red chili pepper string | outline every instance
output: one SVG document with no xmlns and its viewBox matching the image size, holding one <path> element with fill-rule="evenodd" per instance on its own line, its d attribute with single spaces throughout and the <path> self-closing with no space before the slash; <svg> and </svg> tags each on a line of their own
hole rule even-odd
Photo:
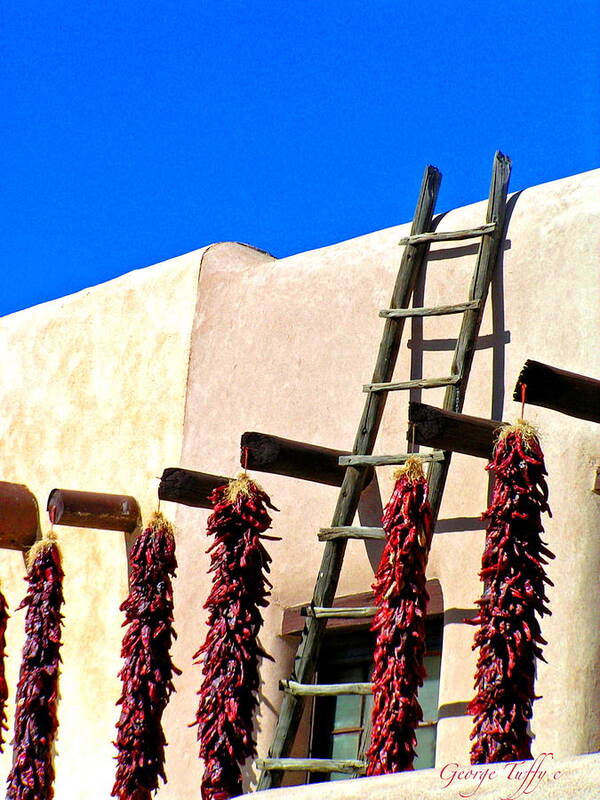
<svg viewBox="0 0 600 800">
<path fill-rule="evenodd" d="M 200 700 L 196 720 L 201 757 L 205 768 L 201 789 L 203 800 L 227 800 L 242 793 L 241 764 L 255 753 L 253 728 L 259 682 L 258 662 L 261 657 L 270 658 L 260 646 L 257 639 L 263 620 L 259 609 L 268 605 L 270 583 L 266 577 L 271 559 L 262 543 L 261 539 L 276 539 L 263 534 L 270 527 L 271 519 L 265 507 L 273 508 L 267 495 L 247 476 L 243 475 L 234 482 L 240 491 L 232 492 L 233 485 L 218 487 L 209 497 L 215 508 L 208 520 L 208 534 L 215 537 L 207 552 L 211 554 L 212 589 L 204 606 L 209 612 L 207 623 L 209 630 L 205 641 L 193 658 L 202 665 L 203 680 L 199 693 Z"/>
<path fill-rule="evenodd" d="M 8 618 L 8 604 L 2 592 L 0 590 L 0 753 L 3 752 L 4 738 L 4 731 L 8 730 L 6 719 L 6 705 L 8 697 L 8 690 L 5 672 L 6 644 L 5 636 Z"/>
<path fill-rule="evenodd" d="M 166 742 L 161 723 L 163 712 L 174 689 L 173 674 L 182 674 L 171 662 L 170 651 L 172 640 L 177 637 L 173 627 L 173 603 L 172 578 L 176 572 L 175 540 L 171 526 L 158 511 L 149 525 L 137 538 L 130 552 L 130 593 L 120 607 L 125 613 L 125 625 L 129 626 L 123 640 L 121 656 L 126 660 L 119 674 L 122 681 L 122 694 L 118 701 L 121 706 L 121 713 L 117 728 L 116 746 L 118 750 L 116 778 L 111 795 L 121 800 L 149 800 L 158 787 L 159 778 L 166 782 L 164 763 Z"/>
<path fill-rule="evenodd" d="M 397 481 L 391 498 L 385 509 L 382 521 L 386 536 L 386 542 L 373 587 L 378 610 L 371 626 L 377 637 L 374 657 L 372 731 L 371 743 L 366 755 L 368 776 L 413 770 L 417 727 L 423 716 L 418 700 L 418 690 L 424 680 L 425 624 L 426 608 L 429 598 L 426 588 L 425 570 L 432 534 L 432 520 L 428 497 L 428 486 L 425 477 L 411 478 L 405 473 Z"/>
<path fill-rule="evenodd" d="M 54 740 L 58 725 L 57 706 L 62 616 L 60 612 L 63 602 L 62 582 L 63 574 L 59 550 L 55 542 L 48 539 L 35 546 L 26 578 L 29 590 L 19 608 L 27 608 L 25 624 L 26 637 L 16 696 L 16 705 L 13 766 L 8 777 L 7 800 L 53 800 L 54 769 L 52 754 Z"/>
<path fill-rule="evenodd" d="M 495 473 L 492 501 L 482 518 L 489 520 L 480 576 L 484 581 L 484 594 L 477 602 L 479 609 L 477 617 L 469 622 L 479 625 L 473 647 L 479 649 L 475 681 L 476 695 L 467 708 L 475 718 L 472 735 L 471 764 L 531 759 L 531 736 L 528 729 L 535 697 L 534 684 L 536 658 L 544 660 L 540 645 L 545 644 L 537 617 L 551 613 L 546 605 L 545 584 L 553 585 L 545 573 L 546 559 L 555 558 L 541 539 L 542 532 L 541 513 L 550 513 L 543 455 L 537 438 L 528 432 L 525 439 L 522 427 L 516 426 L 496 444 L 492 461 L 486 468 Z"/>
</svg>

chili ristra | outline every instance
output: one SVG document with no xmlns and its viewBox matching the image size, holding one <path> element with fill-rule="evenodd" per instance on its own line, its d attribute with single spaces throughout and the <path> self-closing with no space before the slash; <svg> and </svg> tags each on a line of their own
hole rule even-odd
<svg viewBox="0 0 600 800">
<path fill-rule="evenodd" d="M 57 706 L 63 595 L 62 586 L 63 574 L 59 549 L 54 539 L 47 537 L 34 545 L 29 554 L 27 575 L 28 591 L 19 608 L 27 608 L 25 627 L 26 636 L 16 695 L 16 705 L 13 764 L 8 778 L 7 800 L 51 800 L 54 796 L 54 771 L 52 751 L 58 725 Z"/>
<path fill-rule="evenodd" d="M 478 602 L 480 612 L 471 622 L 478 625 L 473 647 L 479 649 L 475 680 L 476 695 L 467 708 L 474 717 L 474 728 L 472 734 L 471 764 L 479 764 L 532 758 L 528 723 L 532 715 L 536 658 L 544 660 L 541 645 L 545 644 L 537 617 L 551 613 L 546 604 L 545 584 L 553 585 L 543 568 L 554 556 L 542 541 L 541 513 L 550 512 L 543 454 L 534 428 L 520 420 L 517 425 L 504 428 L 501 432 L 490 463 L 486 468 L 495 474 L 491 504 L 483 515 L 488 522 L 480 576 L 484 582 L 484 594 Z"/>
<path fill-rule="evenodd" d="M 428 597 L 425 572 L 432 535 L 432 517 L 428 499 L 428 487 L 419 458 L 411 458 L 396 474 L 397 479 L 391 498 L 384 511 L 382 522 L 386 537 L 385 545 L 373 586 L 377 611 L 372 626 L 377 635 L 374 658 L 372 729 L 371 743 L 366 755 L 368 776 L 413 770 L 417 725 L 423 718 L 417 691 L 424 681 L 425 621 Z"/>
<path fill-rule="evenodd" d="M 199 693 L 200 700 L 196 718 L 201 758 L 205 761 L 201 790 L 203 800 L 227 800 L 242 793 L 241 764 L 256 752 L 253 729 L 259 682 L 258 662 L 261 657 L 270 658 L 258 643 L 257 637 L 263 622 L 259 608 L 268 605 L 270 583 L 266 577 L 271 559 L 260 540 L 277 538 L 264 535 L 272 520 L 265 507 L 275 510 L 265 492 L 245 474 L 241 474 L 237 479 L 215 490 L 209 497 L 215 508 L 208 520 L 207 533 L 215 538 L 208 551 L 211 555 L 212 589 L 204 606 L 209 612 L 207 623 L 209 630 L 205 641 L 193 658 L 202 665 L 203 680 Z"/>
<path fill-rule="evenodd" d="M 121 713 L 117 728 L 117 770 L 112 795 L 120 800 L 149 800 L 159 784 L 159 778 L 166 782 L 164 763 L 166 742 L 162 727 L 162 714 L 174 689 L 172 679 L 174 674 L 181 674 L 171 661 L 170 652 L 172 641 L 176 636 L 173 626 L 173 602 L 172 579 L 176 570 L 175 541 L 172 526 L 160 513 L 156 513 L 148 526 L 137 538 L 130 552 L 130 593 L 120 607 L 125 613 L 125 623 L 128 628 L 123 640 L 121 656 L 125 659 L 119 675 L 122 681 L 122 693 L 117 703 L 121 705 Z"/>
</svg>

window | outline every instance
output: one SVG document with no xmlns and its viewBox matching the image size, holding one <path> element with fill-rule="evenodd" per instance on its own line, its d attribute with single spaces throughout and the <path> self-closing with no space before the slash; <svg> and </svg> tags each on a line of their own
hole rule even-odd
<svg viewBox="0 0 600 800">
<path fill-rule="evenodd" d="M 372 696 L 346 695 L 345 696 L 316 698 L 313 710 L 311 756 L 319 758 L 357 759 L 359 751 L 361 737 L 372 708 Z M 370 681 L 375 636 L 368 630 L 348 632 L 338 629 L 328 634 L 322 649 L 319 663 L 317 681 L 321 683 L 337 683 Z M 433 767 L 435 763 L 435 753 L 443 621 L 441 614 L 427 618 L 425 667 L 428 673 L 423 686 L 419 692 L 419 701 L 423 710 L 423 722 L 417 733 L 417 756 L 414 769 Z M 345 774 L 335 774 L 312 773 L 309 779 L 310 783 L 347 778 Z"/>
<path fill-rule="evenodd" d="M 372 696 L 347 695 L 336 697 L 318 697 L 312 706 L 311 717 L 311 735 L 307 748 L 311 757 L 322 758 L 356 759 L 358 755 L 362 733 L 371 713 Z M 329 620 L 318 664 L 317 683 L 365 682 L 370 680 L 375 639 L 369 629 L 370 621 L 353 619 L 334 618 Z M 438 701 L 443 628 L 443 597 L 439 580 L 427 581 L 427 590 L 430 596 L 426 626 L 426 643 L 425 664 L 427 676 L 419 692 L 419 701 L 423 710 L 423 722 L 417 733 L 417 757 L 414 764 L 415 769 L 434 767 L 438 713 Z M 301 612 L 304 604 L 285 609 L 282 622 L 282 636 L 298 638 L 306 621 Z M 332 604 L 336 607 L 374 606 L 373 592 L 359 594 L 336 598 Z M 313 773 L 307 777 L 311 783 L 348 778 L 342 774 Z"/>
<path fill-rule="evenodd" d="M 312 723 L 311 757 L 324 758 L 356 759 L 358 754 L 362 732 L 372 709 L 372 696 L 354 695 L 345 695 L 337 697 L 327 697 L 315 698 Z M 364 633 L 348 633 L 338 632 L 328 636 L 322 648 L 317 675 L 317 683 L 328 683 L 364 682 L 370 680 L 374 642 L 373 636 L 368 630 Z M 311 783 L 330 780 L 329 774 L 313 773 L 309 778 Z M 334 780 L 349 777 L 343 774 L 335 773 L 330 776 Z"/>
</svg>

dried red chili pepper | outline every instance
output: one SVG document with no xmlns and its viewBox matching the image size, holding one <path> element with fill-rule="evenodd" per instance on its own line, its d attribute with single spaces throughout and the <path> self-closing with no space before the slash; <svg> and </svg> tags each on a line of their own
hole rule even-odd
<svg viewBox="0 0 600 800">
<path fill-rule="evenodd" d="M 475 682 L 476 695 L 467 708 L 474 717 L 474 728 L 472 734 L 471 764 L 479 764 L 532 758 L 528 723 L 532 714 L 536 657 L 544 660 L 540 645 L 545 644 L 537 617 L 551 613 L 546 605 L 545 584 L 553 585 L 545 573 L 546 558 L 555 558 L 541 539 L 541 512 L 550 513 L 544 459 L 536 433 L 532 427 L 520 419 L 519 424 L 503 428 L 487 468 L 495 474 L 491 505 L 482 516 L 488 523 L 480 576 L 484 581 L 484 594 L 478 602 L 478 616 L 469 622 L 480 626 L 476 633 L 473 649 L 479 648 Z"/>
<path fill-rule="evenodd" d="M 419 458 L 411 458 L 396 474 L 397 479 L 392 496 L 384 511 L 382 522 L 386 535 L 386 542 L 373 586 L 377 611 L 371 629 L 377 633 L 374 659 L 372 728 L 371 743 L 366 755 L 368 776 L 413 770 L 417 727 L 423 716 L 418 700 L 418 689 L 424 682 L 425 620 L 428 599 L 425 572 L 432 535 L 432 518 L 428 498 L 428 487 Z"/>
<path fill-rule="evenodd" d="M 201 788 L 202 800 L 227 800 L 242 793 L 241 764 L 255 753 L 253 727 L 259 684 L 258 662 L 261 657 L 270 658 L 258 643 L 257 637 L 263 622 L 259 607 L 267 607 L 270 583 L 266 577 L 271 559 L 260 540 L 278 538 L 264 535 L 272 520 L 264 506 L 276 510 L 266 493 L 243 473 L 237 479 L 215 490 L 209 497 L 215 508 L 208 520 L 207 533 L 215 537 L 208 550 L 211 554 L 212 589 L 204 606 L 209 612 L 207 623 L 209 630 L 205 641 L 193 658 L 202 665 L 203 680 L 199 693 L 200 699 L 196 719 L 200 752 L 205 768 Z"/>
<path fill-rule="evenodd" d="M 122 695 L 116 703 L 122 705 L 115 745 L 118 749 L 116 778 L 111 795 L 122 800 L 150 800 L 152 793 L 158 788 L 159 776 L 165 783 L 164 760 L 166 742 L 161 722 L 163 712 L 174 689 L 172 675 L 182 673 L 171 661 L 170 652 L 172 641 L 177 636 L 173 628 L 173 595 L 171 578 L 176 572 L 175 541 L 172 527 L 160 513 L 156 513 L 148 526 L 137 538 L 130 552 L 130 593 L 120 607 L 126 616 L 124 624 L 129 626 L 123 640 L 121 655 L 126 660 L 119 674 L 122 681 Z"/>
<path fill-rule="evenodd" d="M 54 775 L 52 748 L 58 724 L 57 705 L 62 616 L 60 612 L 63 602 L 62 582 L 63 576 L 59 549 L 54 539 L 49 536 L 32 547 L 28 557 L 27 594 L 19 608 L 27 608 L 25 627 L 26 636 L 16 696 L 16 706 L 13 765 L 8 777 L 7 800 L 52 800 L 54 793 L 53 785 Z"/>
<path fill-rule="evenodd" d="M 3 593 L 0 590 L 0 753 L 3 752 L 4 738 L 4 731 L 9 729 L 6 722 L 6 704 L 8 697 L 8 690 L 5 672 L 6 643 L 5 636 L 8 618 L 8 605 Z"/>
</svg>

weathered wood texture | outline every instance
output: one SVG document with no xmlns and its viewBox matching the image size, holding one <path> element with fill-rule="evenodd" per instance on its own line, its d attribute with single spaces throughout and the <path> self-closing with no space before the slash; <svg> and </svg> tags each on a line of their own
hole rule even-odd
<svg viewBox="0 0 600 800">
<path fill-rule="evenodd" d="M 415 444 L 438 448 L 444 451 L 458 452 L 486 459 L 490 459 L 498 429 L 503 425 L 502 421 L 492 420 L 461 414 L 412 401 L 409 404 L 409 422 L 414 428 L 414 440 Z M 407 440 L 411 442 L 413 435 L 413 427 L 407 433 Z"/>
<path fill-rule="evenodd" d="M 405 453 L 394 455 L 349 456 L 344 456 L 340 457 L 340 464 L 345 465 L 369 465 L 380 466 L 404 464 L 408 459 L 417 455 L 422 461 L 427 462 L 439 461 L 443 460 L 445 456 L 442 451 L 436 451 L 434 452 L 421 454 L 409 453 Z"/>
<path fill-rule="evenodd" d="M 333 526 L 335 527 L 322 528 L 319 530 L 318 537 L 319 541 L 348 540 L 348 539 L 371 540 L 381 540 L 385 539 L 385 534 L 383 528 L 375 527 L 351 526 Z"/>
<path fill-rule="evenodd" d="M 344 478 L 345 470 L 338 462 L 340 456 L 346 455 L 349 451 L 338 450 L 286 439 L 268 434 L 256 432 L 246 432 L 241 436 L 242 461 L 243 465 L 244 450 L 247 454 L 247 465 L 249 469 L 301 479 L 329 485 L 341 486 Z M 365 478 L 365 487 L 373 477 L 373 471 L 369 470 Z"/>
<path fill-rule="evenodd" d="M 379 312 L 379 316 L 385 318 L 398 318 L 402 317 L 406 318 L 449 315 L 461 313 L 467 310 L 478 308 L 480 304 L 479 301 L 470 301 L 458 304 L 433 307 L 416 307 L 405 309 L 384 309 Z"/>
<path fill-rule="evenodd" d="M 372 618 L 377 613 L 377 606 L 347 607 L 343 608 L 329 607 L 315 607 L 307 606 L 301 609 L 301 616 L 305 617 L 312 616 L 320 618 L 352 620 L 359 619 L 367 619 Z"/>
<path fill-rule="evenodd" d="M 119 531 L 131 533 L 141 524 L 141 513 L 136 499 L 130 496 L 74 490 L 54 489 L 49 495 L 47 503 L 47 509 L 50 519 L 54 524 L 75 527 Z"/>
<path fill-rule="evenodd" d="M 307 623 L 307 617 L 305 613 L 311 604 L 305 603 L 284 609 L 282 621 L 281 635 L 300 635 Z M 366 592 L 344 597 L 335 598 L 331 607 L 341 611 L 345 607 L 369 606 L 373 605 L 374 597 L 372 592 Z M 326 618 L 326 631 L 368 629 L 370 623 L 369 619 L 354 620 L 346 618 Z"/>
<path fill-rule="evenodd" d="M 415 389 L 427 389 L 453 385 L 458 383 L 460 377 L 454 374 L 450 376 L 435 378 L 424 378 L 400 382 L 383 382 L 367 384 L 363 386 L 363 391 L 373 393 L 385 393 L 392 391 Z"/>
<path fill-rule="evenodd" d="M 257 759 L 255 763 L 256 768 L 263 771 L 275 770 L 282 771 L 291 771 L 354 774 L 363 774 L 366 770 L 366 763 L 360 760 L 318 759 L 284 758 L 269 758 L 265 759 Z"/>
<path fill-rule="evenodd" d="M 326 607 L 331 605 L 336 591 L 346 546 L 345 538 L 326 542 L 312 600 L 314 606 Z M 390 304 L 391 309 L 408 307 L 418 275 L 427 256 L 428 244 L 407 245 L 403 253 Z M 313 677 L 327 620 L 320 618 L 308 618 L 294 663 L 292 678 L 302 683 L 310 682 Z M 285 693 L 269 755 L 276 758 L 288 754 L 292 746 L 303 711 L 302 698 Z M 385 393 L 369 393 L 358 428 L 353 449 L 354 454 L 371 455 L 376 440 L 387 397 Z M 403 330 L 404 319 L 386 319 L 372 380 L 373 384 L 391 380 L 398 354 Z M 331 523 L 333 527 L 351 525 L 357 509 L 365 478 L 363 468 L 347 467 Z M 434 167 L 426 167 L 410 234 L 418 234 L 431 230 L 433 214 L 441 180 L 441 173 Z M 282 777 L 281 771 L 263 772 L 258 784 L 258 789 L 266 789 L 280 784 Z"/>
<path fill-rule="evenodd" d="M 166 468 L 163 472 L 159 486 L 158 495 L 160 499 L 189 506 L 212 509 L 212 505 L 208 498 L 213 491 L 218 487 L 228 483 L 230 478 L 179 468 Z"/>
<path fill-rule="evenodd" d="M 506 217 L 506 202 L 511 170 L 511 163 L 509 158 L 498 151 L 495 153 L 486 217 L 487 224 L 496 223 L 493 232 L 483 237 L 480 243 L 475 269 L 470 286 L 469 299 L 481 301 L 478 308 L 465 311 L 457 340 L 450 373 L 459 376 L 459 381 L 447 387 L 443 404 L 444 409 L 458 413 L 462 411 L 467 386 L 487 297 L 492 276 L 497 264 L 504 233 Z M 451 460 L 451 451 L 448 451 L 448 458 L 441 462 L 432 463 L 428 468 L 429 494 L 434 521 L 437 520 L 445 483 Z"/>
<path fill-rule="evenodd" d="M 40 531 L 38 504 L 34 495 L 25 485 L 0 481 L 0 548 L 4 548 L 23 551 L 32 546 Z"/>
<path fill-rule="evenodd" d="M 285 609 L 283 613 L 281 635 L 300 635 L 307 621 L 304 612 L 310 607 L 308 602 Z M 365 592 L 335 598 L 332 604 L 332 608 L 343 613 L 344 609 L 355 607 L 374 607 L 374 592 Z M 326 631 L 368 629 L 370 625 L 370 618 L 366 615 L 362 618 L 346 618 L 340 617 L 326 618 Z M 427 608 L 428 616 L 444 614 L 443 597 L 440 582 L 436 580 L 429 580 L 426 587 L 430 598 Z"/>
<path fill-rule="evenodd" d="M 532 360 L 526 360 L 516 384 L 513 396 L 514 400 L 521 401 L 521 385 L 526 385 L 526 403 L 547 408 L 578 418 L 600 423 L 600 380 L 567 371 Z"/>
<path fill-rule="evenodd" d="M 290 680 L 282 680 L 280 683 L 280 689 L 289 694 L 296 696 L 329 696 L 352 695 L 367 695 L 372 694 L 372 683 L 368 682 L 345 683 L 333 684 L 302 684 L 298 682 Z"/>
<path fill-rule="evenodd" d="M 398 240 L 400 245 L 441 242 L 442 241 L 454 241 L 475 238 L 492 233 L 495 228 L 495 223 L 490 223 L 475 228 L 444 232 L 435 232 L 413 235 Z"/>
</svg>

